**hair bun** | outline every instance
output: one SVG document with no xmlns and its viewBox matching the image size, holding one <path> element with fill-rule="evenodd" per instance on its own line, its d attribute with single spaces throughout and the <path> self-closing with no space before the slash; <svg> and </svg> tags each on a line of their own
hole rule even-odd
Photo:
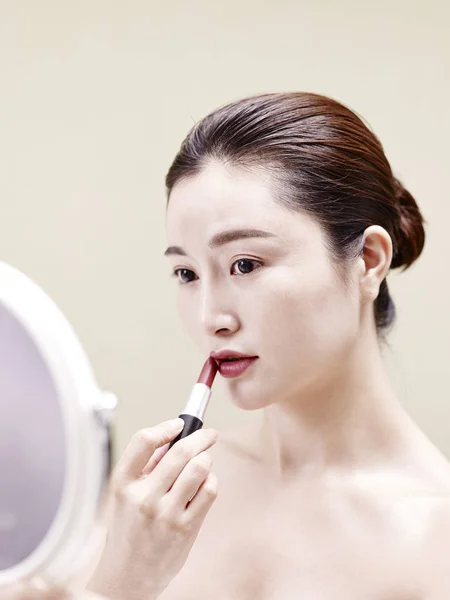
<svg viewBox="0 0 450 600">
<path fill-rule="evenodd" d="M 394 178 L 395 196 L 397 201 L 399 213 L 399 220 L 396 232 L 396 240 L 394 240 L 394 254 L 391 266 L 392 269 L 403 267 L 405 271 L 420 255 L 423 249 L 425 241 L 425 234 L 424 225 L 425 221 L 413 196 L 406 190 L 398 179 Z"/>
</svg>

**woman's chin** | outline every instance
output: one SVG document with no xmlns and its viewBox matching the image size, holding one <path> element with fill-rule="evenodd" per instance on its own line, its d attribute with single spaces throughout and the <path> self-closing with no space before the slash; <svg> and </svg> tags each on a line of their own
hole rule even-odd
<svg viewBox="0 0 450 600">
<path fill-rule="evenodd" d="M 262 386 L 256 386 L 254 382 L 240 382 L 237 380 L 229 380 L 227 385 L 228 395 L 233 405 L 242 410 L 251 411 L 262 409 L 273 403 L 274 395 L 267 395 L 267 389 L 262 389 Z"/>
</svg>

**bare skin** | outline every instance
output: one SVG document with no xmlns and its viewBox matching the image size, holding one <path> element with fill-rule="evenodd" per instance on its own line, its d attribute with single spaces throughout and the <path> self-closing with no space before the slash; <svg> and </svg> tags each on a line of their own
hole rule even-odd
<svg viewBox="0 0 450 600">
<path fill-rule="evenodd" d="M 180 279 L 179 310 L 187 328 L 204 353 L 225 349 L 259 357 L 240 377 L 227 380 L 230 401 L 243 410 L 260 411 L 250 426 L 221 434 L 212 451 L 219 492 L 185 564 L 159 598 L 163 600 L 213 598 L 217 600 L 297 600 L 447 600 L 450 596 L 450 464 L 405 413 L 391 386 L 383 363 L 373 315 L 373 304 L 392 261 L 392 239 L 383 228 L 373 225 L 364 232 L 363 251 L 349 268 L 346 286 L 329 259 L 320 227 L 307 214 L 291 212 L 276 203 L 268 174 L 210 162 L 196 176 L 178 183 L 171 193 L 167 214 L 168 245 L 183 249 L 169 254 L 172 266 Z M 257 229 L 269 232 L 270 237 L 249 237 L 212 242 L 219 234 L 235 229 Z"/>
<path fill-rule="evenodd" d="M 213 469 L 219 480 L 219 494 L 206 519 L 185 565 L 161 596 L 160 600 L 190 600 L 213 597 L 218 600 L 294 600 L 298 599 L 343 600 L 445 600 L 450 597 L 450 470 L 446 460 L 417 432 L 416 444 L 396 459 L 352 472 L 331 469 L 294 476 L 283 476 L 269 468 L 260 458 L 264 451 L 258 447 L 261 432 L 259 424 L 222 434 L 220 440 L 209 452 L 213 457 Z"/>
</svg>

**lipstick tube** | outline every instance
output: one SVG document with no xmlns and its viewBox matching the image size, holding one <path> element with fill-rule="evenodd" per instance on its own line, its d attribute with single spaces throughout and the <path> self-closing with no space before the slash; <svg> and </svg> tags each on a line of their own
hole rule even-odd
<svg viewBox="0 0 450 600">
<path fill-rule="evenodd" d="M 211 388 L 218 369 L 217 363 L 211 358 L 208 358 L 203 367 L 197 382 L 193 387 L 187 402 L 183 411 L 179 416 L 185 423 L 183 430 L 180 433 L 169 445 L 169 450 L 175 443 L 202 428 L 205 414 L 211 395 Z"/>
</svg>

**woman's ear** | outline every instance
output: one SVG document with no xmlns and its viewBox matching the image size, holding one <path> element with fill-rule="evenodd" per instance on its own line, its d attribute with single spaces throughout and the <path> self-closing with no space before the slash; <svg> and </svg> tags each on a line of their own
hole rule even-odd
<svg viewBox="0 0 450 600">
<path fill-rule="evenodd" d="M 360 259 L 360 286 L 361 298 L 368 301 L 373 301 L 378 297 L 380 285 L 385 278 L 390 268 L 392 259 L 393 249 L 392 241 L 388 232 L 380 226 L 373 225 L 367 228 L 364 233 L 364 244 L 361 258 Z"/>
</svg>

